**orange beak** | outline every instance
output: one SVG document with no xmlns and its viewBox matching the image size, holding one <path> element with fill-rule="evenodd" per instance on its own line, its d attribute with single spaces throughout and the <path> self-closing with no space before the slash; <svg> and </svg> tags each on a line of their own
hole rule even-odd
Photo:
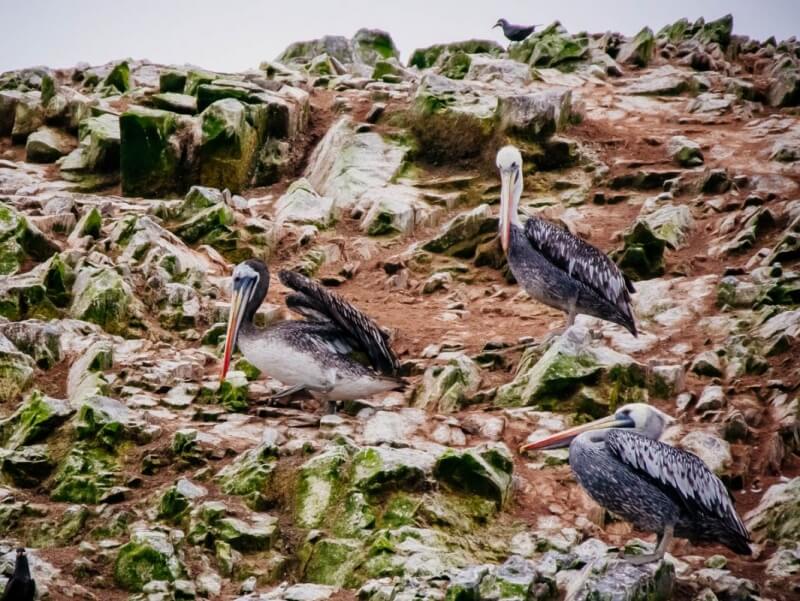
<svg viewBox="0 0 800 601">
<path fill-rule="evenodd" d="M 242 292 L 235 290 L 232 295 L 224 351 L 222 366 L 220 373 L 220 382 L 224 381 L 230 366 L 231 358 L 237 338 L 243 315 L 243 307 L 244 305 Z"/>
<path fill-rule="evenodd" d="M 630 426 L 629 422 L 616 419 L 613 415 L 595 421 L 568 429 L 540 440 L 522 445 L 519 449 L 519 453 L 523 455 L 526 451 L 535 450 L 550 450 L 568 447 L 572 440 L 584 432 L 595 430 Z"/>
<path fill-rule="evenodd" d="M 504 252 L 507 252 L 510 238 L 510 228 L 512 220 L 512 215 L 515 208 L 512 196 L 513 192 L 512 181 L 512 172 L 501 171 L 501 196 L 500 219 L 500 241 Z"/>
</svg>

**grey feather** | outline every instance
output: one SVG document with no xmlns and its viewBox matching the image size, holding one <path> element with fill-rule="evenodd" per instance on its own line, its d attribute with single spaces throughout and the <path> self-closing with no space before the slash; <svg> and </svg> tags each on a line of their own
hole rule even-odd
<svg viewBox="0 0 800 601">
<path fill-rule="evenodd" d="M 605 253 L 564 229 L 538 217 L 532 216 L 525 223 L 525 234 L 532 246 L 545 256 L 550 262 L 593 290 L 632 320 L 630 292 L 635 292 L 632 282 L 620 271 L 618 267 Z"/>
<path fill-rule="evenodd" d="M 646 437 L 634 432 L 614 429 L 608 432 L 606 442 L 609 450 L 622 462 L 648 478 L 672 498 L 677 498 L 688 512 L 716 517 L 727 529 L 746 540 L 750 539 L 745 527 L 737 513 L 730 495 L 723 483 L 697 456 L 689 452 Z"/>
</svg>

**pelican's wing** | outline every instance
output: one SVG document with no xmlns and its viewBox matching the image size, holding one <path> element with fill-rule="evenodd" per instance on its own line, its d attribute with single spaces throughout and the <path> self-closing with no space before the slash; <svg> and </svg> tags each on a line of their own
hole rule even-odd
<svg viewBox="0 0 800 601">
<path fill-rule="evenodd" d="M 732 498 L 722 482 L 706 465 L 700 458 L 689 452 L 646 437 L 631 431 L 611 429 L 606 439 L 607 448 L 621 461 L 647 478 L 672 498 L 680 501 L 689 512 L 715 516 L 731 531 L 749 541 L 749 535 L 735 509 Z"/>
<path fill-rule="evenodd" d="M 616 264 L 603 252 L 565 229 L 535 216 L 528 219 L 525 226 L 525 234 L 532 246 L 545 256 L 550 262 L 593 290 L 612 304 L 619 308 L 622 313 L 632 319 L 630 304 L 630 292 L 636 292 L 630 279 L 621 272 Z"/>
<path fill-rule="evenodd" d="M 312 280 L 296 272 L 283 270 L 278 273 L 280 281 L 295 292 L 287 297 L 286 304 L 292 310 L 315 321 L 331 321 L 346 335 L 353 339 L 369 357 L 373 367 L 382 374 L 396 375 L 399 369 L 399 361 L 389 345 L 389 336 L 370 318 L 341 297 L 331 292 Z"/>
</svg>

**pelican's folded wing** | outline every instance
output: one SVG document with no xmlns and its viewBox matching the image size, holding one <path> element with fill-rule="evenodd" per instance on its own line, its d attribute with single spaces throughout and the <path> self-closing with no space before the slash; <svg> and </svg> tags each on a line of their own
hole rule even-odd
<svg viewBox="0 0 800 601">
<path fill-rule="evenodd" d="M 395 376 L 399 369 L 399 361 L 389 345 L 389 336 L 369 317 L 341 297 L 331 292 L 312 280 L 294 271 L 279 271 L 279 278 L 284 285 L 296 291 L 287 298 L 287 307 L 304 316 L 318 321 L 327 320 L 337 325 L 345 334 L 354 339 L 369 357 L 373 367 L 382 374 Z"/>
</svg>

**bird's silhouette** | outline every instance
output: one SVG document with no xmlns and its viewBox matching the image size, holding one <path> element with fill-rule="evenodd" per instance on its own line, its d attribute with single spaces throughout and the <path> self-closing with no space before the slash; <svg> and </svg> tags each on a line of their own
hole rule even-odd
<svg viewBox="0 0 800 601">
<path fill-rule="evenodd" d="M 33 601 L 35 596 L 36 589 L 35 582 L 31 576 L 27 557 L 25 549 L 21 547 L 17 549 L 15 565 L 13 574 L 7 583 L 1 601 Z"/>
</svg>

